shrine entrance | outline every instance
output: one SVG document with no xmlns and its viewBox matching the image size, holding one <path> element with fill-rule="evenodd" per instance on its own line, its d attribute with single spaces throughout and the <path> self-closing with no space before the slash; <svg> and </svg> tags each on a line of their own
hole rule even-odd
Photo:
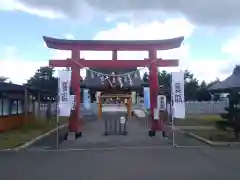
<svg viewBox="0 0 240 180">
<path fill-rule="evenodd" d="M 126 112 L 127 117 L 131 117 L 132 113 L 132 95 L 128 93 L 124 92 L 126 93 L 122 92 L 120 95 L 120 91 L 115 91 L 115 93 L 112 93 L 114 92 L 108 90 L 108 91 L 103 92 L 99 95 L 98 100 L 98 119 L 101 120 L 102 120 L 102 116 L 103 112 L 117 112 L 121 111 L 122 112 Z M 111 108 L 111 106 L 113 106 L 116 108 Z"/>
<path fill-rule="evenodd" d="M 76 107 L 73 114 L 69 120 L 69 128 L 68 126 L 69 135 L 74 136 L 70 139 L 74 139 L 84 134 L 84 129 L 81 124 L 83 124 L 80 113 L 80 69 L 88 67 L 89 68 L 103 68 L 107 69 L 118 68 L 122 69 L 129 68 L 145 67 L 149 67 L 149 76 L 150 98 L 150 131 L 154 132 L 161 130 L 161 117 L 158 119 L 154 118 L 154 113 L 157 106 L 157 95 L 159 94 L 158 73 L 158 67 L 171 67 L 178 66 L 178 60 L 172 59 L 165 60 L 157 57 L 157 50 L 166 50 L 180 47 L 184 37 L 180 37 L 171 39 L 164 40 L 126 41 L 111 41 L 105 40 L 101 41 L 91 40 L 71 40 L 59 39 L 48 37 L 43 37 L 47 47 L 60 50 L 68 50 L 72 52 L 72 57 L 64 60 L 50 60 L 48 64 L 52 67 L 67 67 L 71 68 L 72 73 L 71 82 L 71 87 L 73 91 L 76 96 Z M 81 51 L 87 51 L 112 51 L 112 60 L 86 60 L 80 57 Z M 117 53 L 119 51 L 148 51 L 149 57 L 143 60 L 118 60 Z M 106 99 L 107 95 L 103 95 L 99 100 Z M 130 114 L 131 105 L 127 103 L 128 108 Z M 108 74 L 109 77 L 113 77 L 113 74 Z M 101 101 L 99 104 L 99 109 L 101 109 Z M 127 99 L 130 100 L 129 96 Z M 147 132 L 145 134 L 147 137 Z"/>
</svg>

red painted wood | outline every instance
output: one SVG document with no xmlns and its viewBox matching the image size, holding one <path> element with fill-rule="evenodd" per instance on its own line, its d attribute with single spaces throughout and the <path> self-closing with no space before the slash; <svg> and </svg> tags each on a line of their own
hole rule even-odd
<svg viewBox="0 0 240 180">
<path fill-rule="evenodd" d="M 157 94 L 159 93 L 158 76 L 158 67 L 170 67 L 179 65 L 178 60 L 175 59 L 171 60 L 167 60 L 157 59 L 157 50 L 167 50 L 175 48 L 179 48 L 181 44 L 184 39 L 184 37 L 175 38 L 166 40 L 142 41 L 87 41 L 69 40 L 59 39 L 44 37 L 44 40 L 49 48 L 57 49 L 62 50 L 72 50 L 72 59 L 62 60 L 50 60 L 48 64 L 52 67 L 72 67 L 72 82 L 71 84 L 73 89 L 76 94 L 76 109 L 73 114 L 72 118 L 69 122 L 69 131 L 75 132 L 79 132 L 79 125 L 78 121 L 80 116 L 79 108 L 80 104 L 80 68 L 88 67 L 93 68 L 124 68 L 143 67 L 147 66 L 150 67 L 150 96 L 151 106 L 150 108 L 152 119 L 151 129 L 155 131 L 160 129 L 160 121 L 155 121 L 153 115 L 154 109 L 157 105 Z M 110 51 L 113 51 L 112 60 L 88 60 L 80 59 L 80 50 Z M 117 60 L 117 51 L 149 51 L 149 59 L 141 60 Z"/>
<path fill-rule="evenodd" d="M 73 91 L 76 96 L 75 98 L 76 102 L 76 104 L 74 112 L 72 112 L 72 116 L 70 116 L 69 121 L 69 132 L 73 132 L 77 133 L 81 132 L 81 127 L 79 122 L 80 118 L 80 100 L 81 102 L 80 95 L 80 70 L 79 66 L 74 65 L 76 64 L 71 64 L 71 66 L 70 66 L 72 71 L 71 78 L 71 87 Z M 72 59 L 78 59 L 80 58 L 80 54 L 78 50 L 74 51 L 72 51 Z"/>
<path fill-rule="evenodd" d="M 109 60 L 87 60 L 79 59 L 75 61 L 79 63 L 76 63 L 69 59 L 65 60 L 51 60 L 49 61 L 49 65 L 52 67 L 65 67 L 80 66 L 77 64 L 81 64 L 82 66 L 81 68 L 85 67 L 98 68 L 125 68 L 142 67 L 149 66 L 150 62 L 149 60 L 115 60 L 117 61 Z M 178 60 L 174 59 L 170 60 L 171 59 L 167 60 L 158 59 L 156 63 L 156 66 L 163 67 L 177 67 L 179 64 Z"/>
<path fill-rule="evenodd" d="M 153 49 L 149 51 L 149 59 L 151 63 L 149 75 L 150 75 L 149 80 L 150 80 L 149 84 L 150 88 L 150 105 L 151 119 L 151 128 L 153 131 L 157 131 L 161 129 L 160 125 L 160 120 L 155 120 L 154 117 L 154 108 L 158 107 L 157 106 L 157 95 L 159 91 L 158 71 L 158 64 L 154 61 L 157 57 L 157 51 L 154 49 Z"/>
<path fill-rule="evenodd" d="M 106 40 L 100 41 L 102 40 L 73 40 L 59 39 L 50 37 L 46 37 L 44 36 L 43 38 L 47 46 L 48 47 L 53 49 L 66 50 L 72 50 L 76 49 L 81 50 L 105 51 L 112 51 L 116 50 L 121 51 L 146 51 L 150 49 L 165 50 L 173 49 L 175 48 L 179 48 L 181 44 L 184 39 L 184 37 L 179 37 L 170 39 L 162 40 L 154 40 L 132 41 L 119 41 L 111 40 L 113 41 Z"/>
</svg>

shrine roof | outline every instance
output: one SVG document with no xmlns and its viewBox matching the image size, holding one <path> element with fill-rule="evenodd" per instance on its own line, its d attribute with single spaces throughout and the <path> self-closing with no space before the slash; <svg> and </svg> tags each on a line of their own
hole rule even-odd
<svg viewBox="0 0 240 180">
<path fill-rule="evenodd" d="M 217 91 L 224 92 L 228 92 L 229 90 L 236 89 L 240 90 L 240 65 L 237 65 L 234 69 L 232 74 L 229 77 L 222 81 L 216 84 L 215 84 L 208 89 L 211 91 Z"/>
<path fill-rule="evenodd" d="M 106 80 L 102 83 L 101 79 L 100 78 L 96 73 L 92 73 L 91 71 L 87 71 L 86 74 L 86 76 L 84 80 L 81 84 L 84 88 L 93 89 L 105 89 L 109 88 L 110 83 Z M 132 86 L 130 83 L 130 81 L 129 79 L 125 77 L 125 80 L 123 77 L 122 82 L 123 86 L 122 89 L 138 89 L 142 87 L 143 81 L 140 76 L 140 75 L 139 71 L 137 71 L 131 75 L 132 82 Z M 116 80 L 116 86 L 120 87 L 120 84 L 118 80 Z M 96 71 L 99 72 L 105 73 L 108 74 L 112 74 L 102 71 Z M 115 71 L 114 71 L 117 75 L 119 73 Z M 119 72 L 122 73 L 126 73 L 124 72 Z M 111 68 L 111 72 L 113 72 L 112 70 Z M 129 72 L 128 70 L 127 72 Z"/>
<path fill-rule="evenodd" d="M 136 68 L 123 68 L 125 69 L 117 68 L 113 68 L 109 69 L 103 68 L 89 68 L 92 70 L 96 72 L 107 74 L 112 74 L 110 73 L 115 72 L 117 74 L 121 74 L 135 71 L 138 69 Z"/>
<path fill-rule="evenodd" d="M 166 50 L 170 49 L 179 48 L 184 38 L 183 36 L 170 39 L 156 40 L 103 40 L 74 40 L 60 39 L 44 36 L 43 37 L 43 38 L 48 48 L 50 48 L 62 50 L 70 50 L 74 49 L 83 50 L 90 50 L 105 51 L 109 50 L 135 51 L 143 51 L 152 48 L 159 50 Z"/>
</svg>

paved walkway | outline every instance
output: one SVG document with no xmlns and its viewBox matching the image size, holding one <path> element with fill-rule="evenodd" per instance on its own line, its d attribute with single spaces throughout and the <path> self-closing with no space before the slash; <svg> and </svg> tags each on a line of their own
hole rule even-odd
<svg viewBox="0 0 240 180">
<path fill-rule="evenodd" d="M 239 164 L 240 160 L 240 153 L 239 149 L 215 148 L 203 147 L 205 148 L 166 148 L 149 148 L 108 150 L 102 151 L 70 151 L 48 152 L 21 152 L 17 153 L 7 152 L 0 152 L 0 180 L 7 180 L 79 180 L 158 180 L 162 179 L 167 180 L 238 180 L 240 179 L 240 168 Z"/>
<path fill-rule="evenodd" d="M 127 125 L 127 130 L 128 134 L 126 135 L 113 135 L 105 136 L 104 134 L 105 130 L 104 125 L 104 121 L 93 121 L 89 123 L 84 127 L 83 132 L 83 136 L 78 139 L 74 141 L 65 141 L 60 144 L 60 148 L 65 148 L 63 149 L 70 148 L 84 148 L 82 149 L 89 148 L 104 148 L 128 146 L 146 146 L 167 145 L 171 145 L 171 141 L 163 138 L 161 132 L 158 132 L 156 137 L 149 137 L 148 134 L 148 130 L 147 126 L 140 122 L 137 118 L 133 117 L 128 120 Z M 116 113 L 116 115 L 111 115 L 115 118 L 119 118 L 121 113 Z"/>
</svg>

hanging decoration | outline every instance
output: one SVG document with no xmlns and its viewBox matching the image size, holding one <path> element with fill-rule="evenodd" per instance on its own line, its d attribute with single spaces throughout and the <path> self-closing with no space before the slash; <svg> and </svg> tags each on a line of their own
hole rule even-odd
<svg viewBox="0 0 240 180">
<path fill-rule="evenodd" d="M 120 86 L 121 89 L 123 86 L 122 79 L 119 75 L 118 79 Z"/>
<path fill-rule="evenodd" d="M 129 73 L 128 76 L 128 77 L 130 85 L 132 85 L 132 79 Z"/>
<path fill-rule="evenodd" d="M 91 72 L 91 78 L 93 79 L 95 77 L 93 72 Z"/>
<path fill-rule="evenodd" d="M 107 82 L 112 87 L 116 87 L 119 82 L 120 89 L 121 88 L 123 87 L 123 82 L 130 85 L 131 87 L 133 84 L 133 80 L 131 79 L 135 79 L 139 78 L 139 71 L 143 69 L 138 69 L 135 71 L 130 72 L 121 74 L 117 74 L 114 72 L 113 72 L 110 74 L 106 74 L 99 72 L 97 72 L 91 69 L 88 69 L 84 68 L 88 71 L 90 71 L 90 76 L 92 79 L 96 77 L 99 77 L 101 84 L 105 84 Z M 144 66 L 143 70 L 145 68 Z"/>
<path fill-rule="evenodd" d="M 127 83 L 127 76 L 125 76 L 124 79 L 125 83 Z"/>
<path fill-rule="evenodd" d="M 134 74 L 134 78 L 137 79 L 138 77 L 138 72 L 135 72 Z"/>
</svg>

